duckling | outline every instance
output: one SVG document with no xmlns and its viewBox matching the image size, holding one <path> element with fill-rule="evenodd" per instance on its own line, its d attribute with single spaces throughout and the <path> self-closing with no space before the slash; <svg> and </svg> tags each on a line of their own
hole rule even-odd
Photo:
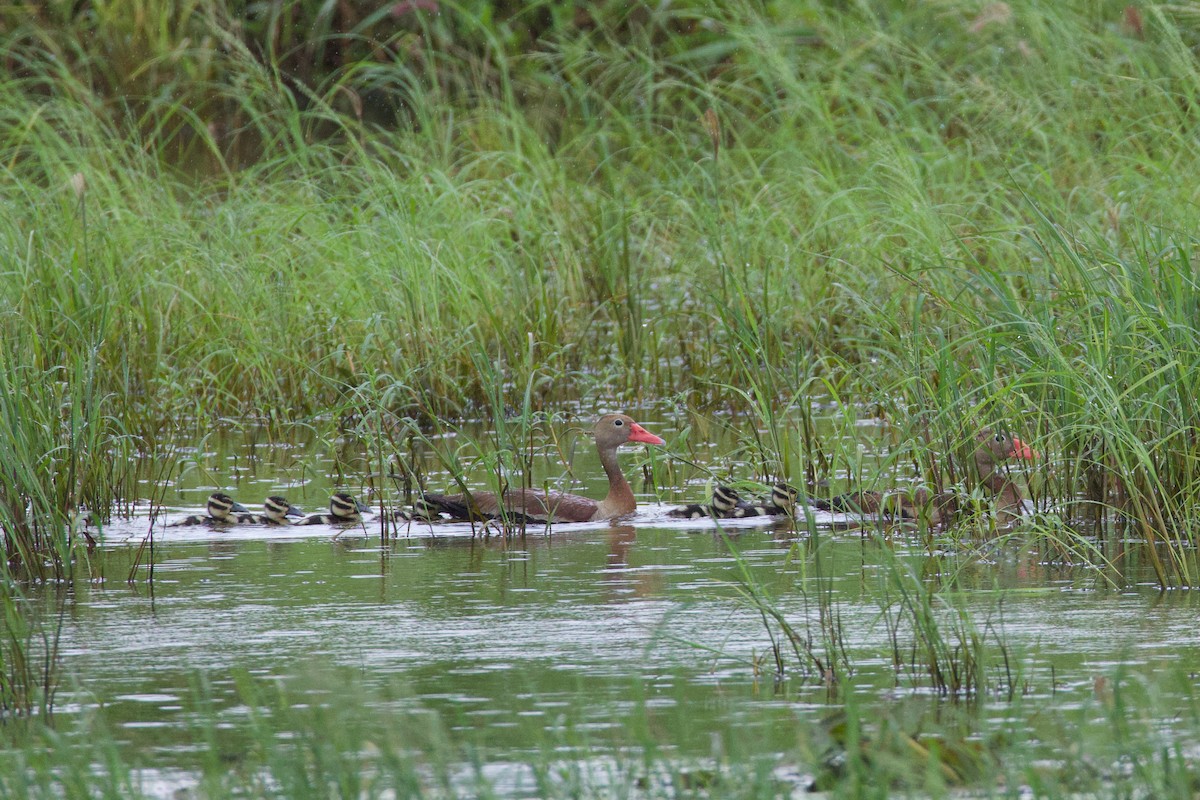
<svg viewBox="0 0 1200 800">
<path fill-rule="evenodd" d="M 757 499 L 754 503 L 739 502 L 729 516 L 740 518 L 762 516 L 781 516 L 790 515 L 793 511 L 798 493 L 795 488 L 786 483 L 778 482 L 773 485 L 769 497 Z"/>
<path fill-rule="evenodd" d="M 798 491 L 791 485 L 783 482 L 776 482 L 772 487 L 769 497 L 765 498 L 754 506 L 759 515 L 770 516 L 784 516 L 793 514 L 798 495 Z"/>
<path fill-rule="evenodd" d="M 399 507 L 389 510 L 386 514 L 386 519 L 397 522 L 436 522 L 445 520 L 432 505 L 419 498 L 414 503 L 413 508 Z"/>
<path fill-rule="evenodd" d="M 281 496 L 270 496 L 264 502 L 264 514 L 260 515 L 250 514 L 242 514 L 237 517 L 237 522 L 241 524 L 258 524 L 284 526 L 293 524 L 288 517 L 303 517 L 304 513 Z"/>
<path fill-rule="evenodd" d="M 709 505 L 699 504 L 692 504 L 667 511 L 668 516 L 676 518 L 693 519 L 712 517 L 713 518 L 727 518 L 739 515 L 735 513 L 739 506 L 744 505 L 736 491 L 727 486 L 719 485 L 714 487 L 712 500 Z"/>
<path fill-rule="evenodd" d="M 419 510 L 402 507 L 398 507 L 387 512 L 384 518 L 390 521 L 401 522 L 424 521 L 439 521 L 439 517 L 425 518 Z"/>
<path fill-rule="evenodd" d="M 361 514 L 370 511 L 370 508 L 347 493 L 340 492 L 333 495 L 330 502 L 330 513 L 309 515 L 295 525 L 342 525 L 357 524 L 362 521 Z"/>
<path fill-rule="evenodd" d="M 778 482 L 773 484 L 769 506 L 776 510 L 768 512 L 776 515 L 794 513 L 799 493 L 795 487 L 785 482 Z"/>
<path fill-rule="evenodd" d="M 854 491 L 824 499 L 813 500 L 814 507 L 820 510 L 833 512 L 885 517 L 895 519 L 915 519 L 917 515 L 916 503 L 925 504 L 928 500 L 928 492 L 919 488 L 914 495 L 910 496 L 902 492 L 885 493 L 871 490 Z"/>
<path fill-rule="evenodd" d="M 207 516 L 199 515 L 191 515 L 182 520 L 171 524 L 171 527 L 182 526 L 225 524 L 233 524 L 239 521 L 233 513 L 249 513 L 248 509 L 235 501 L 226 493 L 217 492 L 210 495 L 207 501 Z"/>
</svg>

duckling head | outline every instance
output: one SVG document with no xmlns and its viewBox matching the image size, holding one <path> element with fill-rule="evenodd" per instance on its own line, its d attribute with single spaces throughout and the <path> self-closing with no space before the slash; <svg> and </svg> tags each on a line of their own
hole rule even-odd
<svg viewBox="0 0 1200 800">
<path fill-rule="evenodd" d="M 330 502 L 330 511 L 332 516 L 341 520 L 357 520 L 361 514 L 370 511 L 369 507 L 346 492 L 340 492 L 333 495 Z"/>
<path fill-rule="evenodd" d="M 228 494 L 217 492 L 210 495 L 207 502 L 207 511 L 212 518 L 221 521 L 230 521 L 235 513 L 248 513 L 248 509 L 235 501 Z"/>
<path fill-rule="evenodd" d="M 304 516 L 303 512 L 282 496 L 270 496 L 264 502 L 264 509 L 266 517 L 275 522 L 282 523 L 286 523 L 286 517 L 300 517 Z"/>
</svg>

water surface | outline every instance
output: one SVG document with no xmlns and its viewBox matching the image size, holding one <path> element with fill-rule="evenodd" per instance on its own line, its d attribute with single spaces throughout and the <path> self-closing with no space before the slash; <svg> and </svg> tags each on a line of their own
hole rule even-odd
<svg viewBox="0 0 1200 800">
<path fill-rule="evenodd" d="M 967 548 L 933 560 L 913 530 L 845 530 L 847 517 L 807 511 L 795 521 L 683 522 L 666 518 L 667 505 L 646 494 L 637 516 L 622 522 L 561 526 L 512 538 L 482 538 L 465 525 L 384 526 L 373 514 L 359 527 L 162 527 L 161 523 L 199 510 L 216 482 L 177 488 L 191 503 L 171 505 L 154 529 L 153 554 L 141 547 L 151 527 L 148 515 L 112 522 L 74 589 L 34 588 L 30 599 L 47 621 L 62 613 L 60 652 L 67 676 L 58 700 L 63 716 L 99 708 L 121 744 L 154 774 L 183 776 L 163 786 L 185 785 L 195 764 L 197 696 L 232 720 L 246 713 L 240 677 L 297 682 L 296 703 L 319 702 L 348 673 L 393 714 L 433 719 L 452 740 L 468 743 L 495 764 L 521 764 L 555 743 L 564 759 L 619 755 L 649 738 L 682 759 L 738 749 L 794 770 L 798 786 L 809 768 L 798 740 L 836 707 L 818 676 L 786 650 L 786 681 L 772 681 L 769 653 L 779 629 L 743 600 L 749 579 L 795 627 L 820 639 L 819 606 L 834 608 L 862 702 L 887 706 L 907 698 L 938 704 L 918 665 L 893 668 L 894 642 L 912 639 L 907 629 L 892 636 L 883 609 L 896 608 L 896 562 L 961 609 L 994 641 L 1003 643 L 1021 680 L 1016 706 L 1002 699 L 988 707 L 983 726 L 1007 724 L 1041 700 L 1063 711 L 1093 703 L 1097 678 L 1124 667 L 1152 675 L 1200 655 L 1194 593 L 1159 593 L 1136 573 L 1115 584 L 1097 568 L 1066 564 L 1059 553 L 1022 540 Z M 303 478 L 269 459 L 239 477 L 237 496 L 248 505 L 280 490 L 315 512 L 337 481 Z M 513 795 L 532 791 L 516 782 Z"/>
</svg>

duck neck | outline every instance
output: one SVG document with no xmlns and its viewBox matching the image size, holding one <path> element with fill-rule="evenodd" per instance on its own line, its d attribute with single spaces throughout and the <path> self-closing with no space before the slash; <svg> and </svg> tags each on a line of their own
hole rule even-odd
<svg viewBox="0 0 1200 800">
<path fill-rule="evenodd" d="M 636 502 L 631 487 L 619 467 L 616 447 L 599 449 L 600 461 L 608 480 L 609 487 L 607 495 L 600 505 L 603 515 L 607 517 L 618 516 L 631 513 L 636 509 Z"/>
</svg>

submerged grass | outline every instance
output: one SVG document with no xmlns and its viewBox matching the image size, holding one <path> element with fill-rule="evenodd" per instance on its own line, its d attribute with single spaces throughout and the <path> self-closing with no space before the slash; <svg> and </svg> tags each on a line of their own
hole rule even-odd
<svg viewBox="0 0 1200 800">
<path fill-rule="evenodd" d="M 893 552 L 890 544 L 878 536 L 871 536 L 871 546 L 880 552 L 879 588 L 880 618 L 886 629 L 895 684 L 908 692 L 929 693 L 955 701 L 979 701 L 990 696 L 1012 699 L 1021 685 L 1020 665 L 1015 664 L 1002 632 L 989 622 L 980 626 L 952 585 L 936 575 L 919 574 L 913 565 Z M 777 687 L 797 679 L 802 683 L 815 681 L 840 700 L 860 669 L 842 624 L 840 599 L 821 575 L 825 561 L 819 536 L 795 549 L 796 556 L 804 565 L 802 583 L 788 592 L 788 596 L 798 593 L 804 598 L 801 619 L 793 618 L 756 578 L 745 560 L 734 550 L 739 567 L 737 589 L 745 605 L 761 617 L 769 641 L 774 682 Z M 922 569 L 937 568 L 938 560 L 921 559 Z M 814 583 L 815 592 L 803 587 Z"/>
<path fill-rule="evenodd" d="M 384 797 L 537 796 L 550 798 L 715 796 L 753 799 L 818 790 L 832 797 L 951 797 L 965 789 L 984 796 L 1008 797 L 1015 791 L 1043 798 L 1148 796 L 1191 798 L 1196 756 L 1189 746 L 1200 726 L 1193 683 L 1183 667 L 1150 677 L 1134 669 L 1098 676 L 1091 698 L 1061 700 L 1045 695 L 1004 704 L 999 718 L 988 714 L 988 702 L 943 706 L 919 697 L 872 699 L 869 686 L 847 685 L 844 704 L 824 712 L 811 703 L 787 736 L 795 745 L 782 751 L 763 750 L 761 725 L 753 725 L 702 755 L 661 740 L 661 709 L 635 702 L 622 709 L 623 724 L 596 735 L 587 723 L 589 702 L 560 709 L 556 724 L 541 731 L 540 740 L 523 753 L 506 749 L 501 760 L 485 742 L 450 733 L 452 722 L 398 685 L 369 685 L 357 670 L 310 666 L 289 678 L 267 680 L 242 673 L 229 676 L 235 693 L 216 702 L 208 675 L 196 675 L 190 690 L 180 691 L 182 737 L 200 756 L 179 767 L 165 766 L 130 747 L 102 704 L 89 704 L 51 728 L 38 721 L 5 729 L 7 746 L 0 750 L 0 791 L 11 798 L 116 796 L 132 798 L 186 794 L 199 797 Z"/>
</svg>

